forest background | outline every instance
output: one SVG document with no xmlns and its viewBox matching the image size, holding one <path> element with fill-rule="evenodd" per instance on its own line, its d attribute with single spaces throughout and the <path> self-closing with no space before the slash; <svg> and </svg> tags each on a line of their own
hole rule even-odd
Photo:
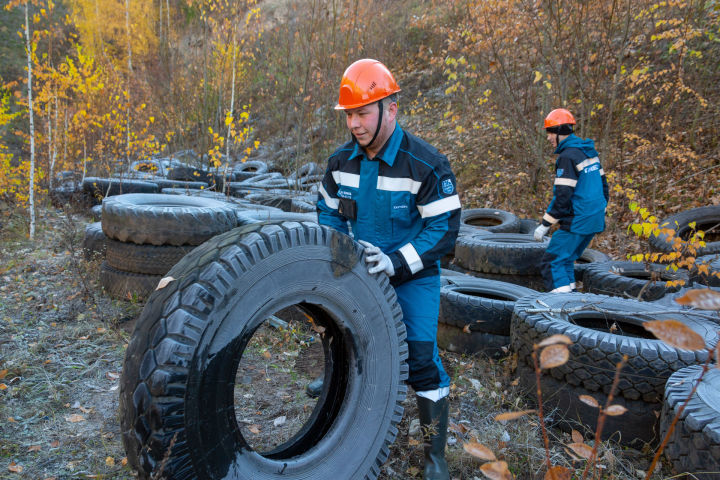
<svg viewBox="0 0 720 480">
<path fill-rule="evenodd" d="M 332 109 L 342 71 L 354 60 L 370 56 L 386 63 L 402 86 L 400 124 L 437 146 L 449 158 L 457 175 L 464 207 L 498 207 L 538 219 L 551 196 L 553 156 L 542 129 L 543 116 L 560 105 L 571 110 L 578 120 L 578 135 L 595 139 L 612 189 L 608 233 L 597 240 L 599 248 L 623 255 L 636 247 L 626 230 L 633 213 L 627 207 L 633 201 L 659 215 L 697 206 L 720 203 L 720 3 L 716 1 L 652 1 L 608 0 L 589 2 L 510 0 L 471 1 L 237 0 L 102 0 L 14 0 L 6 4 L 0 24 L 0 217 L 7 228 L 29 231 L 30 179 L 38 207 L 45 205 L 55 176 L 60 170 L 100 176 L 126 171 L 131 161 L 191 148 L 218 164 L 269 152 L 287 173 L 310 161 L 321 163 L 347 136 L 343 118 Z M 33 143 L 29 126 L 28 66 L 32 68 Z"/>
</svg>

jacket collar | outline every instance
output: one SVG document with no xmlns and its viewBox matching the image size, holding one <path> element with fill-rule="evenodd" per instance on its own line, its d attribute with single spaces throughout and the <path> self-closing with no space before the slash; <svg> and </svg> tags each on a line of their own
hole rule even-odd
<svg viewBox="0 0 720 480">
<path fill-rule="evenodd" d="M 399 124 L 396 123 L 395 128 L 390 138 L 386 142 L 378 153 L 375 158 L 383 160 L 387 164 L 392 167 L 393 165 L 401 145 L 404 133 Z M 357 142 L 354 142 L 354 148 L 349 158 L 352 159 L 358 156 L 364 156 L 365 154 L 364 150 L 359 146 Z"/>
</svg>

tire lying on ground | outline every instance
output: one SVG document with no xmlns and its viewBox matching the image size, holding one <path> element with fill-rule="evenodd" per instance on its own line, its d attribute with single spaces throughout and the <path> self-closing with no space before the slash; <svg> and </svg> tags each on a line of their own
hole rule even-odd
<svg viewBox="0 0 720 480">
<path fill-rule="evenodd" d="M 637 298 L 640 294 L 641 300 L 650 301 L 659 299 L 665 295 L 679 290 L 682 285 L 672 286 L 665 285 L 669 281 L 682 280 L 687 284 L 689 280 L 688 272 L 682 269 L 675 272 L 666 269 L 666 265 L 656 264 L 648 264 L 626 261 L 611 261 L 602 263 L 591 263 L 585 269 L 583 277 L 583 288 L 584 292 L 618 296 L 629 298 Z"/>
<path fill-rule="evenodd" d="M 535 241 L 531 234 L 503 233 L 481 233 L 474 235 L 459 236 L 456 242 L 455 251 L 455 257 L 458 264 L 467 269 L 479 272 L 522 275 L 540 275 L 540 261 L 549 242 L 547 237 L 541 242 Z"/>
<path fill-rule="evenodd" d="M 712 367 L 707 371 L 688 403 L 680 414 L 680 409 L 688 398 L 703 370 L 701 364 L 681 369 L 669 377 L 666 387 L 664 403 L 661 418 L 661 426 L 662 436 L 666 434 L 674 418 L 680 415 L 664 451 L 666 457 L 678 473 L 691 473 L 691 477 L 700 480 L 716 480 L 720 471 L 720 370 Z"/>
<path fill-rule="evenodd" d="M 108 237 L 125 242 L 131 242 L 139 244 L 166 245 L 198 245 L 218 234 L 229 230 L 237 225 L 235 209 L 232 205 L 212 199 L 160 194 L 130 194 L 106 198 L 103 202 L 102 224 L 103 230 Z"/>
<path fill-rule="evenodd" d="M 584 273 L 590 263 L 602 263 L 611 261 L 611 258 L 606 254 L 597 250 L 586 248 L 581 256 L 575 261 L 574 268 L 575 278 L 576 282 L 583 282 L 584 278 Z"/>
<path fill-rule="evenodd" d="M 529 234 L 533 234 L 535 230 L 540 224 L 539 222 L 533 219 L 528 219 L 524 218 L 519 220 L 519 225 L 517 233 Z"/>
<path fill-rule="evenodd" d="M 486 230 L 495 233 L 515 233 L 519 231 L 520 226 L 520 222 L 519 218 L 510 212 L 496 209 L 484 208 L 479 208 L 475 209 L 469 209 L 461 211 L 461 224 L 473 227 L 481 227 Z"/>
<path fill-rule="evenodd" d="M 533 290 L 514 284 L 480 278 L 472 278 L 441 286 L 441 295 L 439 322 L 458 327 L 462 329 L 468 326 L 470 331 L 509 336 L 511 319 L 515 303 L 521 297 L 538 293 Z"/>
<path fill-rule="evenodd" d="M 139 470 L 140 478 L 153 478 L 162 470 L 162 477 L 177 479 L 220 478 L 283 479 L 290 478 L 376 478 L 397 433 L 396 424 L 401 420 L 407 375 L 405 329 L 395 294 L 385 275 L 368 275 L 360 247 L 347 236 L 315 224 L 288 223 L 247 225 L 218 236 L 192 251 L 167 274 L 176 279 L 151 295 L 137 323 L 126 353 L 121 381 L 120 412 L 123 441 L 130 464 Z M 326 363 L 323 392 L 304 426 L 288 440 L 268 452 L 254 451 L 238 426 L 233 398 L 238 365 L 253 334 L 272 313 L 296 304 L 322 329 Z"/>
<path fill-rule="evenodd" d="M 706 246 L 698 248 L 697 252 L 697 256 L 720 253 L 720 205 L 695 208 L 680 212 L 664 219 L 659 222 L 660 229 L 670 229 L 676 231 L 675 235 L 685 240 L 691 235 L 693 231 L 690 227 L 691 223 L 695 222 L 695 230 L 701 230 L 706 232 L 705 238 Z M 670 236 L 666 233 L 662 233 L 657 236 L 651 235 L 649 239 L 649 244 L 654 250 L 664 252 L 670 252 L 673 250 Z"/>
<path fill-rule="evenodd" d="M 84 258 L 87 260 L 91 260 L 98 257 L 102 258 L 105 255 L 108 239 L 102 230 L 101 222 L 95 222 L 85 226 L 85 231 L 82 248 Z"/>
<path fill-rule="evenodd" d="M 520 297 L 538 292 L 517 285 L 460 274 L 442 277 L 445 281 L 441 288 L 440 311 L 438 322 L 438 344 L 440 348 L 457 353 L 472 354 L 480 352 L 491 355 L 502 353 L 502 347 L 509 346 L 510 323 L 515 302 Z"/>
<path fill-rule="evenodd" d="M 155 183 L 147 181 L 130 179 L 109 178 L 87 177 L 82 181 L 82 189 L 91 194 L 93 198 L 100 199 L 105 197 L 131 193 L 155 193 L 159 192 L 159 187 Z"/>
<path fill-rule="evenodd" d="M 667 308 L 650 303 L 598 295 L 572 293 L 568 294 L 540 294 L 521 298 L 516 302 L 511 325 L 511 345 L 518 354 L 518 364 L 524 365 L 525 370 L 519 369 L 521 384 L 530 392 L 535 392 L 535 378 L 531 371 L 533 345 L 554 334 L 564 334 L 572 340 L 569 359 L 565 364 L 543 372 L 542 379 L 543 403 L 549 407 L 558 409 L 558 425 L 563 429 L 576 428 L 574 421 L 585 425 L 591 432 L 595 430 L 598 411 L 579 400 L 578 395 L 583 394 L 593 396 L 600 402 L 610 391 L 617 363 L 627 354 L 628 362 L 621 371 L 614 402 L 629 409 L 627 414 L 615 417 L 607 417 L 603 435 L 605 439 L 612 437 L 624 444 L 635 445 L 658 440 L 659 422 L 657 415 L 661 409 L 665 383 L 672 373 L 684 367 L 704 362 L 708 354 L 707 350 L 690 351 L 674 348 L 656 339 L 641 326 L 644 321 L 672 319 L 681 321 L 704 339 L 708 349 L 713 349 L 718 340 L 716 327 L 713 323 L 692 315 L 662 313 Z M 536 313 L 532 309 L 545 310 Z"/>
</svg>

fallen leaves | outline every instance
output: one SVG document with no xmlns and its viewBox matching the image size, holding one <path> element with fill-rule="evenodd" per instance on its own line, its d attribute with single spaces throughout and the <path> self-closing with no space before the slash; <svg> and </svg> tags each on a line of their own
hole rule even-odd
<svg viewBox="0 0 720 480">
<path fill-rule="evenodd" d="M 86 420 L 84 416 L 77 414 L 72 414 L 66 417 L 65 416 L 65 420 L 72 423 L 76 423 L 83 422 Z"/>
<path fill-rule="evenodd" d="M 592 456 L 592 448 L 586 444 L 578 442 L 579 443 L 572 443 L 567 445 L 574 453 L 583 458 L 588 459 Z"/>
<path fill-rule="evenodd" d="M 172 276 L 168 276 L 163 278 L 159 281 L 157 286 L 155 290 L 159 290 L 164 288 L 170 283 L 176 279 Z"/>
<path fill-rule="evenodd" d="M 553 368 L 565 364 L 569 358 L 569 350 L 565 344 L 555 344 L 546 347 L 541 351 L 540 358 L 540 367 L 544 369 Z"/>
<path fill-rule="evenodd" d="M 572 476 L 572 470 L 562 466 L 552 466 L 546 473 L 543 480 L 570 480 Z"/>
<path fill-rule="evenodd" d="M 508 412 L 496 415 L 494 419 L 497 421 L 506 421 L 513 420 L 535 412 L 535 410 L 531 409 L 529 410 L 518 411 L 512 412 Z"/>
<path fill-rule="evenodd" d="M 656 320 L 643 323 L 644 328 L 652 333 L 655 337 L 674 348 L 689 350 L 698 350 L 705 349 L 705 342 L 702 336 L 683 323 L 677 320 Z"/>
<path fill-rule="evenodd" d="M 496 457 L 494 453 L 487 447 L 477 442 L 468 442 L 463 444 L 463 448 L 466 452 L 479 459 L 487 461 L 495 461 Z"/>
<path fill-rule="evenodd" d="M 9 464 L 8 469 L 11 472 L 16 473 L 20 473 L 23 471 L 23 467 L 21 465 L 17 464 L 14 461 Z"/>
<path fill-rule="evenodd" d="M 599 408 L 599 404 L 596 399 L 591 396 L 587 395 L 579 395 L 579 400 L 588 405 L 595 408 Z"/>
<path fill-rule="evenodd" d="M 720 292 L 709 289 L 693 289 L 695 290 L 690 290 L 683 296 L 675 299 L 676 302 L 682 305 L 689 305 L 704 310 L 720 310 Z"/>
<path fill-rule="evenodd" d="M 508 468 L 508 464 L 504 461 L 497 461 L 484 464 L 480 467 L 481 472 L 488 478 L 492 480 L 512 480 L 513 476 Z"/>
<path fill-rule="evenodd" d="M 617 416 L 622 415 L 628 411 L 626 407 L 616 404 L 607 407 L 604 411 L 607 415 L 612 416 Z"/>
</svg>

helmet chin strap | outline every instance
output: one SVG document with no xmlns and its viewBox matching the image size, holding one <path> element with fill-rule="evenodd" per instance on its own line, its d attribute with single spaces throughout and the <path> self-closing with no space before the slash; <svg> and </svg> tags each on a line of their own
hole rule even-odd
<svg viewBox="0 0 720 480">
<path fill-rule="evenodd" d="M 371 146 L 376 139 L 380 131 L 382 123 L 383 108 L 383 104 L 382 100 L 377 102 L 379 107 L 379 112 L 378 121 L 375 133 L 369 143 L 363 148 L 367 148 Z M 357 139 L 354 134 L 351 133 L 351 136 L 354 142 L 358 144 Z"/>
</svg>

